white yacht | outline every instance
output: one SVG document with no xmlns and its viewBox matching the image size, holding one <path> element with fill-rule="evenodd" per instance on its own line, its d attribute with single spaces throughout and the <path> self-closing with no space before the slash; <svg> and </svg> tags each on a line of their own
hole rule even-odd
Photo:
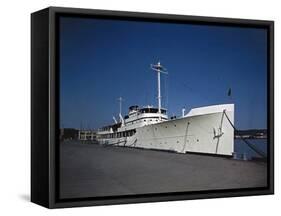
<svg viewBox="0 0 281 216">
<path fill-rule="evenodd" d="M 128 115 L 123 117 L 121 114 L 121 106 L 122 98 L 120 98 L 120 105 L 119 122 L 114 118 L 115 123 L 101 128 L 97 131 L 96 138 L 100 144 L 133 147 L 149 149 L 154 149 L 171 151 L 181 153 L 186 153 L 190 152 L 214 154 L 225 155 L 232 155 L 234 148 L 234 104 L 222 104 L 203 107 L 193 108 L 187 114 L 183 108 L 181 117 L 173 117 L 169 119 L 167 115 L 167 110 L 161 107 L 161 93 L 160 78 L 161 74 L 166 74 L 167 70 L 159 63 L 155 65 L 151 65 L 151 69 L 157 72 L 158 80 L 158 108 L 150 106 L 140 107 L 136 105 L 129 107 Z"/>
</svg>

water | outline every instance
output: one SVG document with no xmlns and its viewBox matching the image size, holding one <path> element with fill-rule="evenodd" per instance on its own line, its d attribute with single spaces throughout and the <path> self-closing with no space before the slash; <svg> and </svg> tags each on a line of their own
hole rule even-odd
<svg viewBox="0 0 281 216">
<path fill-rule="evenodd" d="M 243 153 L 245 155 L 247 159 L 251 159 L 254 157 L 262 158 L 261 157 L 260 155 L 259 155 L 253 150 L 241 139 L 235 139 L 234 142 L 234 152 L 238 153 L 239 156 L 240 154 L 240 158 Z M 259 150 L 265 153 L 266 156 L 267 154 L 267 139 L 247 139 L 247 141 L 248 141 L 252 144 Z"/>
</svg>

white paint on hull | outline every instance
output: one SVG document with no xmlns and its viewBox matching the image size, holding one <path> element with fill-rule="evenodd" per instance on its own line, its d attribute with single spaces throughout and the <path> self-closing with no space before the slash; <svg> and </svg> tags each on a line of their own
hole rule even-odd
<svg viewBox="0 0 281 216">
<path fill-rule="evenodd" d="M 233 124 L 234 120 L 234 104 L 224 104 L 222 105 L 217 105 L 192 109 L 188 114 L 181 118 L 166 121 L 136 128 L 136 133 L 130 137 L 107 139 L 99 140 L 104 144 L 109 144 L 121 146 L 127 146 L 144 148 L 149 149 L 169 150 L 181 153 L 191 152 L 227 155 L 232 155 L 234 148 L 234 130 L 228 121 L 225 115 L 225 113 Z"/>
</svg>

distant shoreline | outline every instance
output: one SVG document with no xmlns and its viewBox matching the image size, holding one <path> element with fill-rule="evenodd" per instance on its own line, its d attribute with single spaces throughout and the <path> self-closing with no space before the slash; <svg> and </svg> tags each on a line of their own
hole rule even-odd
<svg viewBox="0 0 281 216">
<path fill-rule="evenodd" d="M 249 129 L 247 130 L 241 130 L 235 131 L 235 136 L 234 134 L 235 139 L 240 139 L 238 138 L 242 139 L 244 138 L 245 139 L 267 139 L 267 129 Z"/>
<path fill-rule="evenodd" d="M 234 137 L 234 139 L 267 139 L 267 137 L 251 137 L 247 138 L 241 137 Z"/>
</svg>

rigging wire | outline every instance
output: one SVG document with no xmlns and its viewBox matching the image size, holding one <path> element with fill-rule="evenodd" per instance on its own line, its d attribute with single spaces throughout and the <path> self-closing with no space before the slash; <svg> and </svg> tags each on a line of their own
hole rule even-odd
<svg viewBox="0 0 281 216">
<path fill-rule="evenodd" d="M 242 141 L 243 141 L 254 151 L 259 155 L 264 158 L 267 158 L 266 154 L 260 150 L 253 144 L 247 140 L 245 138 L 241 137 Z M 238 131 L 234 125 L 230 120 L 228 116 L 225 111 L 224 109 L 224 114 L 232 127 L 233 127 L 234 131 L 238 132 L 236 131 Z"/>
</svg>

